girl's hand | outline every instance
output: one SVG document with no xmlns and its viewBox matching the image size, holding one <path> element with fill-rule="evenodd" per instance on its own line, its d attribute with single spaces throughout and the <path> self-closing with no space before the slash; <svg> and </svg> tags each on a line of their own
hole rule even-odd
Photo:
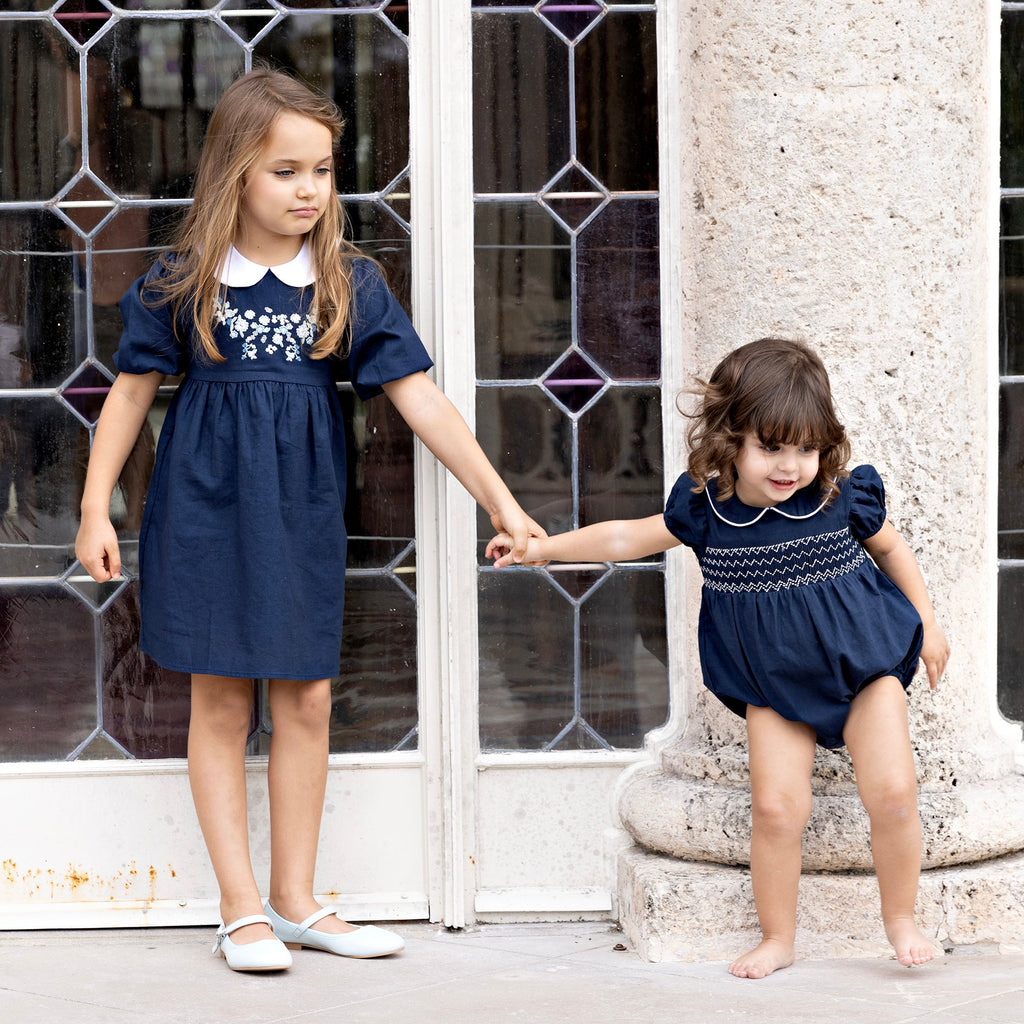
<svg viewBox="0 0 1024 1024">
<path fill-rule="evenodd" d="M 75 553 L 79 561 L 93 579 L 99 583 L 120 579 L 121 569 L 121 561 L 116 533 L 108 517 L 99 516 L 89 517 L 83 515 L 82 521 L 76 538 Z"/>
<path fill-rule="evenodd" d="M 498 533 L 488 544 L 484 555 L 489 559 L 494 558 L 494 568 L 503 568 L 515 562 L 513 538 L 506 532 Z M 521 564 L 530 565 L 542 565 L 547 564 L 547 560 L 542 558 L 537 551 L 538 541 L 535 537 L 531 536 L 527 542 L 525 551 L 522 557 Z"/>
<path fill-rule="evenodd" d="M 950 655 L 950 650 L 947 640 L 938 625 L 934 623 L 924 629 L 923 643 L 920 657 L 924 663 L 928 676 L 930 688 L 935 691 L 939 680 L 944 671 Z"/>
<path fill-rule="evenodd" d="M 509 542 L 507 561 L 502 564 L 527 561 L 526 554 L 529 538 L 547 538 L 547 532 L 530 517 L 526 515 L 517 503 L 513 500 L 497 510 L 490 517 L 492 525 L 499 534 L 507 538 Z M 487 557 L 491 557 L 489 553 L 497 537 L 488 544 Z"/>
</svg>

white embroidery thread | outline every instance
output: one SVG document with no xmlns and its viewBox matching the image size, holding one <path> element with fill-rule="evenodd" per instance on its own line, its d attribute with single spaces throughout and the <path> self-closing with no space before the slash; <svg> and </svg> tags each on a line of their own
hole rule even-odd
<svg viewBox="0 0 1024 1024">
<path fill-rule="evenodd" d="M 214 328 L 226 324 L 231 338 L 241 343 L 241 359 L 256 360 L 260 357 L 259 345 L 267 356 L 274 356 L 283 351 L 285 360 L 291 362 L 302 360 L 301 347 L 311 342 L 316 332 L 316 322 L 311 310 L 304 317 L 297 313 L 275 313 L 272 308 L 266 306 L 260 314 L 250 308 L 243 312 L 230 306 L 218 296 L 214 313 Z"/>
</svg>

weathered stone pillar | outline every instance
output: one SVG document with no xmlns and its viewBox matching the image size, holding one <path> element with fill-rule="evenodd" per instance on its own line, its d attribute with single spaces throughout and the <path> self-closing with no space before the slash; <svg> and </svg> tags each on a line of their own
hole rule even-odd
<svg viewBox="0 0 1024 1024">
<path fill-rule="evenodd" d="M 831 372 L 837 403 L 854 443 L 855 461 L 875 464 L 887 484 L 889 514 L 918 557 L 954 653 L 945 680 L 933 695 L 922 671 L 911 690 L 911 726 L 918 766 L 925 852 L 918 913 L 929 935 L 948 944 L 989 943 L 1024 949 L 1024 779 L 1014 761 L 1021 733 L 995 713 L 995 424 L 998 155 L 994 67 L 998 67 L 997 6 L 959 0 L 937 5 L 866 0 L 823 6 L 810 0 L 719 0 L 679 16 L 679 52 L 692 120 L 693 207 L 682 217 L 690 370 L 708 371 L 727 349 L 768 333 L 802 337 L 818 348 Z M 655 763 L 632 774 L 620 790 L 619 815 L 637 845 L 620 856 L 620 920 L 646 958 L 730 957 L 755 941 L 756 925 L 748 875 L 749 799 L 744 725 L 701 688 L 693 638 L 700 572 L 686 553 L 685 614 L 679 616 L 674 672 L 685 675 L 686 720 Z M 886 950 L 869 854 L 867 824 L 845 752 L 819 751 L 814 774 L 815 808 L 805 838 L 798 942 L 804 951 L 819 954 Z"/>
</svg>

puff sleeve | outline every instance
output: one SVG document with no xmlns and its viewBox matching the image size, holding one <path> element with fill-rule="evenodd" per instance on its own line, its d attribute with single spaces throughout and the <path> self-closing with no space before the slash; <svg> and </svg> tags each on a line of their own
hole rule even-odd
<svg viewBox="0 0 1024 1024">
<path fill-rule="evenodd" d="M 158 263 L 149 273 L 136 280 L 119 302 L 124 327 L 118 348 L 114 355 L 114 363 L 119 371 L 134 374 L 142 374 L 157 371 L 169 375 L 177 375 L 186 372 L 188 361 L 184 346 L 175 334 L 170 304 L 159 301 L 161 294 L 152 286 L 162 273 Z"/>
<path fill-rule="evenodd" d="M 701 551 L 705 547 L 708 529 L 707 514 L 707 494 L 703 489 L 697 493 L 693 493 L 694 481 L 688 474 L 684 473 L 678 478 L 669 495 L 664 513 L 665 527 L 686 546 Z"/>
<path fill-rule="evenodd" d="M 383 384 L 430 368 L 433 363 L 406 314 L 387 286 L 378 267 L 368 260 L 355 260 L 353 271 L 352 341 L 346 362 L 349 378 L 358 396 L 364 400 L 381 393 Z"/>
<path fill-rule="evenodd" d="M 870 465 L 857 466 L 852 472 L 847 485 L 850 489 L 850 527 L 855 538 L 859 541 L 868 539 L 876 534 L 883 526 L 886 516 L 884 485 L 877 471 Z"/>
</svg>

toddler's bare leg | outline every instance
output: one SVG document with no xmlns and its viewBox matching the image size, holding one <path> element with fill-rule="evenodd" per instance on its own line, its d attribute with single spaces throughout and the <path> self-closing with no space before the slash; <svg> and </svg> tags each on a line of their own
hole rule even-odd
<svg viewBox="0 0 1024 1024">
<path fill-rule="evenodd" d="M 872 854 L 880 891 L 882 915 L 886 933 L 900 963 L 909 967 L 934 959 L 937 947 L 918 929 L 913 916 L 918 887 L 921 855 L 921 826 L 917 803 L 916 775 L 909 733 L 906 696 L 897 678 L 889 676 L 872 682 L 854 698 L 843 736 L 853 761 L 859 793 L 870 818 Z"/>
<path fill-rule="evenodd" d="M 752 829 L 750 865 L 754 899 L 763 938 L 761 942 L 730 965 L 729 972 L 738 977 L 758 979 L 793 963 L 798 889 L 801 869 L 801 836 L 811 811 L 810 777 L 814 759 L 815 735 L 809 726 L 784 719 L 771 709 L 748 706 L 747 717 L 752 806 Z"/>
<path fill-rule="evenodd" d="M 251 865 L 248 836 L 244 755 L 252 707 L 252 680 L 196 674 L 192 677 L 190 726 L 188 744 L 189 777 L 196 812 L 220 890 L 222 919 L 226 925 L 243 917 L 264 913 Z M 239 945 L 273 937 L 272 930 L 265 924 L 252 924 L 232 933 L 232 941 Z"/>
</svg>

